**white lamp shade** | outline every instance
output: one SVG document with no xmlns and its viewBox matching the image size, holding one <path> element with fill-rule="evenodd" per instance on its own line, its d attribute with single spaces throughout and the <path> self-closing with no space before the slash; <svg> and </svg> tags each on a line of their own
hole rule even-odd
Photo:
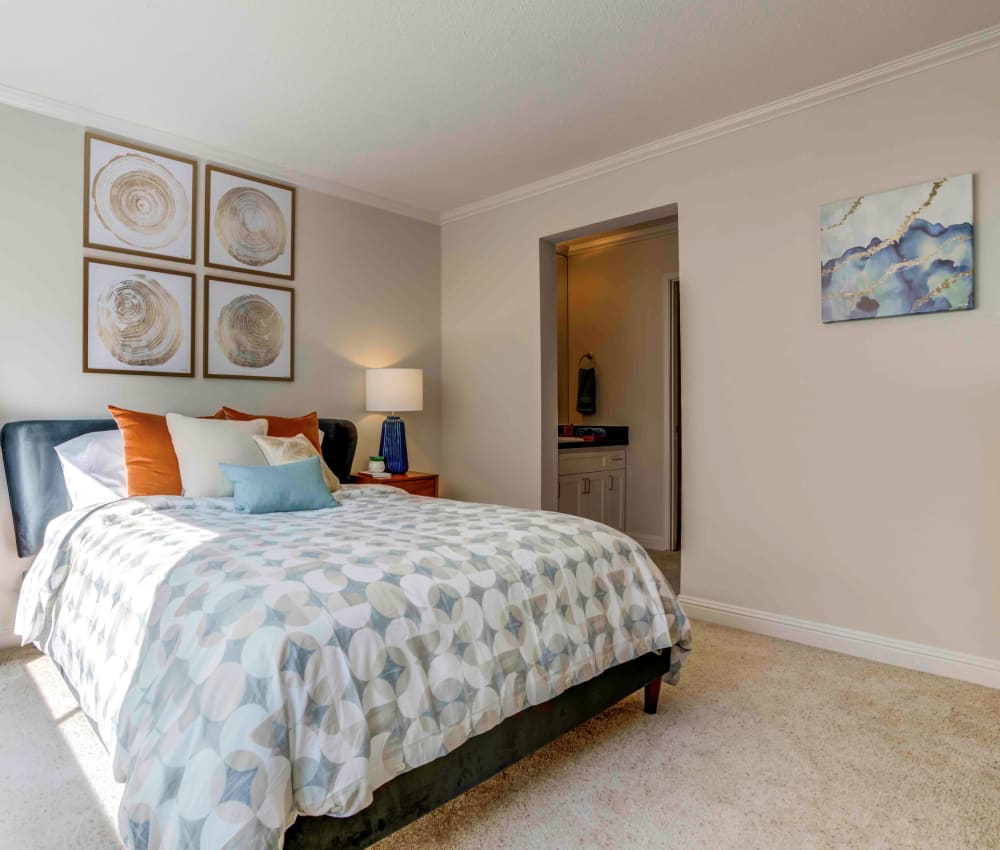
<svg viewBox="0 0 1000 850">
<path fill-rule="evenodd" d="M 366 369 L 366 410 L 372 412 L 419 411 L 423 410 L 423 369 L 396 368 Z"/>
</svg>

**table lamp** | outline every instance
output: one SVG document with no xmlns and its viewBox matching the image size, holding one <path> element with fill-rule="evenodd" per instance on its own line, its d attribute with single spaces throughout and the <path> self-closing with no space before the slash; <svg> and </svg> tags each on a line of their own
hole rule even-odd
<svg viewBox="0 0 1000 850">
<path fill-rule="evenodd" d="M 382 425 L 379 454 L 385 458 L 386 470 L 391 473 L 405 473 L 408 469 L 408 462 L 404 422 L 396 413 L 402 411 L 421 411 L 423 407 L 423 369 L 397 368 L 366 369 L 366 409 L 370 412 L 389 412 Z"/>
</svg>

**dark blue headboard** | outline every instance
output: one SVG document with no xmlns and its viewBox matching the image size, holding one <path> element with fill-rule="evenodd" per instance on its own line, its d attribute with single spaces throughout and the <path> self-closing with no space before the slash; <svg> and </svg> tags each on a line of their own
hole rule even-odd
<svg viewBox="0 0 1000 850">
<path fill-rule="evenodd" d="M 59 461 L 53 447 L 63 442 L 86 433 L 117 428 L 115 421 L 109 418 L 82 420 L 37 420 L 6 423 L 0 431 L 0 441 L 12 511 L 18 555 L 23 558 L 36 554 L 43 543 L 45 528 L 50 520 L 71 508 Z M 322 454 L 327 464 L 341 481 L 348 482 L 357 444 L 357 429 L 352 421 L 338 419 L 319 419 L 319 426 L 322 433 Z"/>
</svg>

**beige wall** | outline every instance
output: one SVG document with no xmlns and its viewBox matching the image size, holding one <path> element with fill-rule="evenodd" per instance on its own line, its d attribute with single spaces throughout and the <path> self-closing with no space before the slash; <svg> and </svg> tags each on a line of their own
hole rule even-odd
<svg viewBox="0 0 1000 850">
<path fill-rule="evenodd" d="M 556 254 L 556 311 L 558 419 L 560 424 L 571 423 L 569 375 L 569 344 L 568 323 L 569 319 L 568 258 L 565 254 Z"/>
<path fill-rule="evenodd" d="M 691 595 L 1000 660 L 1000 289 L 1000 111 L 997 107 L 1000 50 L 992 50 L 445 226 L 442 237 L 443 453 L 446 492 L 459 496 L 536 507 L 542 498 L 539 258 L 538 238 L 676 201 L 681 221 L 684 588 Z M 823 326 L 819 319 L 818 207 L 825 201 L 971 171 L 976 174 L 977 307 L 974 311 Z"/>
<path fill-rule="evenodd" d="M 83 128 L 0 106 L 0 418 L 4 421 L 32 417 L 60 418 L 105 415 L 107 403 L 153 411 L 210 412 L 223 403 L 253 411 L 296 414 L 316 409 L 323 415 L 353 419 L 360 426 L 359 459 L 377 451 L 381 417 L 364 413 L 363 366 L 405 365 L 425 368 L 425 411 L 405 416 L 412 467 L 437 470 L 440 457 L 440 234 L 439 227 L 302 189 L 297 198 L 296 280 L 289 284 L 296 289 L 296 381 L 288 383 L 81 374 Z M 16 559 L 5 489 L 0 517 L 0 642 L 9 642 L 20 575 L 30 562 Z M 197 316 L 201 322 L 202 269 L 199 265 Z M 197 338 L 197 375 L 201 372 L 200 326 Z"/>
<path fill-rule="evenodd" d="M 627 425 L 630 429 L 629 465 L 627 481 L 627 531 L 649 547 L 665 549 L 664 393 L 665 389 L 664 354 L 665 345 L 664 304 L 665 278 L 678 275 L 677 232 L 672 232 L 572 253 L 568 257 L 568 308 L 567 335 L 569 421 L 574 424 Z M 591 417 L 576 412 L 577 385 L 575 381 L 577 362 L 587 352 L 593 352 L 597 361 L 598 391 L 597 413 Z"/>
</svg>

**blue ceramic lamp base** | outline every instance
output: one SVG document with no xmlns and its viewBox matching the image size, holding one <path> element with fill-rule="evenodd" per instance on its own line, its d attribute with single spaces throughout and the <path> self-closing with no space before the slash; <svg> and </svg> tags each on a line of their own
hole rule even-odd
<svg viewBox="0 0 1000 850">
<path fill-rule="evenodd" d="M 396 474 L 408 472 L 408 460 L 405 433 L 405 426 L 403 420 L 397 416 L 388 416 L 384 421 L 382 427 L 379 454 L 385 458 L 387 472 Z"/>
</svg>

